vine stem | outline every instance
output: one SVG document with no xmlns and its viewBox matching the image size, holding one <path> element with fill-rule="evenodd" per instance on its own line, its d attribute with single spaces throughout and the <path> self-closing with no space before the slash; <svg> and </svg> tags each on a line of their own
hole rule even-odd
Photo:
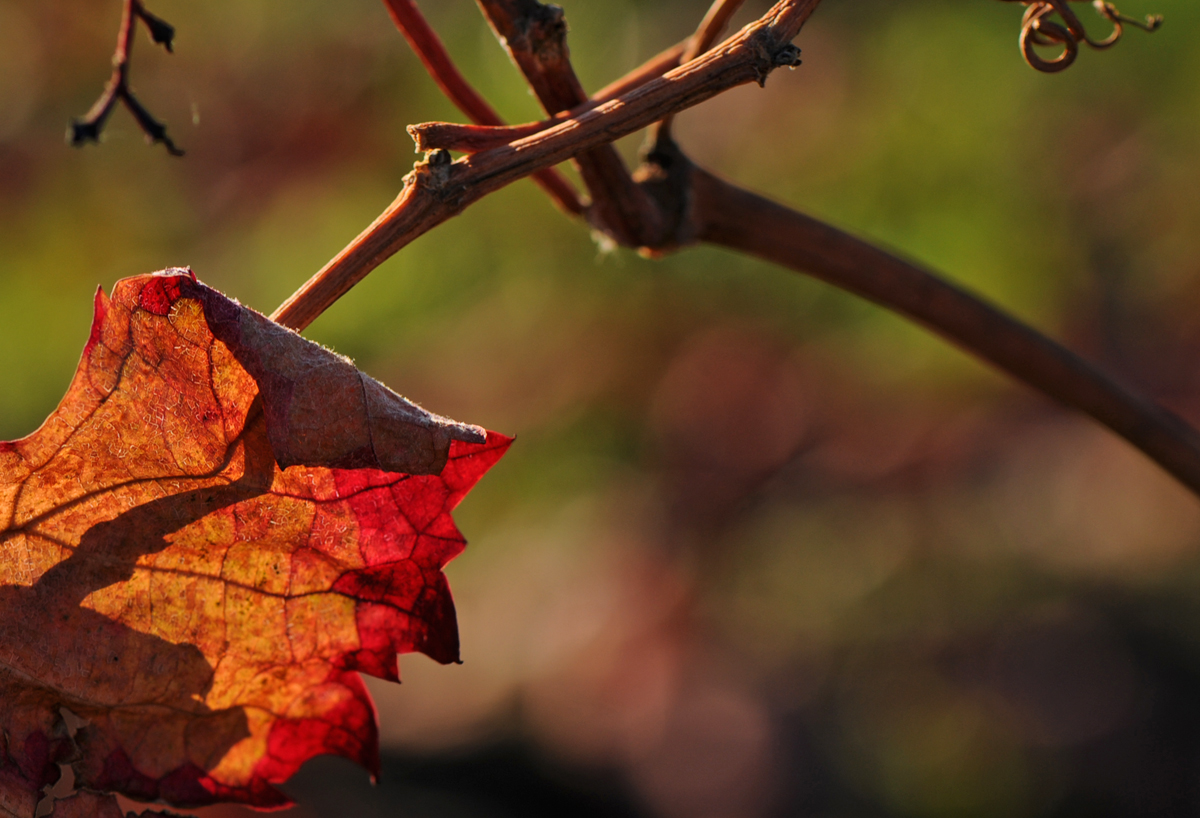
<svg viewBox="0 0 1200 818">
<path fill-rule="evenodd" d="M 1093 364 L 990 304 L 917 266 L 827 224 L 741 188 L 694 166 L 691 173 L 695 225 L 698 239 L 734 249 L 812 276 L 905 316 L 1042 393 L 1093 418 L 1134 445 L 1191 490 L 1200 496 L 1200 433 L 1175 414 L 1114 380 Z"/>
<path fill-rule="evenodd" d="M 690 42 L 689 38 L 661 52 L 594 94 L 584 103 L 554 117 L 540 122 L 500 126 L 468 125 L 459 123 L 431 122 L 407 126 L 419 150 L 427 151 L 441 148 L 472 153 L 499 147 L 538 132 L 593 108 L 599 104 L 616 98 L 677 67 Z M 470 118 L 471 114 L 460 106 Z"/>
<path fill-rule="evenodd" d="M 446 149 L 472 153 L 490 149 L 528 136 L 627 92 L 696 57 L 711 47 L 745 0 L 715 0 L 692 36 L 656 55 L 637 68 L 597 92 L 585 101 L 542 122 L 488 127 L 468 108 L 458 102 L 458 97 L 447 91 L 447 95 L 476 125 L 441 122 L 423 123 L 409 126 L 408 130 L 420 150 Z M 442 78 L 440 67 L 427 61 L 425 65 L 443 90 L 462 76 Z M 669 132 L 670 115 L 659 123 L 660 132 Z"/>
<path fill-rule="evenodd" d="M 1200 433 L 1170 411 L 1117 382 L 1097 367 L 994 306 L 927 271 L 840 230 L 728 182 L 692 164 L 660 128 L 660 138 L 636 178 L 643 189 L 654 190 L 663 213 L 674 203 L 676 221 L 659 244 L 641 248 L 653 254 L 701 240 L 747 253 L 815 277 L 907 317 L 1062 404 L 1077 409 L 1122 436 L 1200 497 Z M 605 102 L 591 101 L 563 119 L 515 128 L 523 137 L 452 162 L 445 150 L 436 150 L 408 176 L 400 196 L 358 237 L 271 315 L 279 322 L 300 330 L 378 265 L 408 243 L 491 192 L 511 182 L 631 133 L 739 84 L 763 80 L 776 66 L 795 63 L 798 55 L 790 43 L 821 0 L 781 0 L 764 16 L 718 47 L 639 85 L 618 80 L 619 95 Z M 632 73 L 648 77 L 682 59 L 687 49 L 676 47 Z M 717 2 L 718 11 L 737 4 Z"/>
<path fill-rule="evenodd" d="M 449 154 L 433 151 L 429 161 L 418 163 L 396 200 L 368 227 L 270 316 L 280 323 L 301 331 L 341 296 L 402 247 L 486 195 L 514 181 L 646 127 L 669 113 L 689 108 L 732 87 L 754 81 L 762 82 L 773 69 L 788 62 L 796 50 L 790 44 L 821 0 L 781 0 L 763 16 L 716 49 L 622 95 L 539 132 L 506 145 L 449 162 Z"/>
</svg>

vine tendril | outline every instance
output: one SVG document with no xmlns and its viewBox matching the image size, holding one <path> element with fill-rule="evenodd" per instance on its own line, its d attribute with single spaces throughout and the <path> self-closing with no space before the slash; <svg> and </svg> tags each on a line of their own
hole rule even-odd
<svg viewBox="0 0 1200 818">
<path fill-rule="evenodd" d="M 1163 19 L 1161 15 L 1148 15 L 1143 21 L 1122 14 L 1113 3 L 1102 0 L 1091 0 L 1098 14 L 1112 24 L 1113 30 L 1106 38 L 1098 40 L 1091 37 L 1083 24 L 1069 5 L 1070 0 L 1001 0 L 1005 2 L 1019 2 L 1027 6 L 1021 22 L 1020 48 L 1027 63 L 1038 71 L 1053 73 L 1067 69 L 1077 58 L 1080 44 L 1084 43 L 1097 50 L 1107 49 L 1119 41 L 1127 24 L 1151 33 L 1159 28 Z M 1038 53 L 1037 47 L 1061 47 L 1061 52 L 1049 60 Z M 1056 14 L 1059 20 L 1052 19 Z"/>
</svg>

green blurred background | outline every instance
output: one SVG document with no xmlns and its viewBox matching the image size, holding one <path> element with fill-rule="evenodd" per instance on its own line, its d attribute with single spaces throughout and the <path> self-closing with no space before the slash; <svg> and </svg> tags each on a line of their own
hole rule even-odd
<svg viewBox="0 0 1200 818">
<path fill-rule="evenodd" d="M 602 249 L 526 181 L 495 194 L 406 248 L 320 318 L 307 333 L 427 408 L 519 437 L 456 515 L 472 545 L 448 570 L 459 607 L 465 665 L 441 667 L 418 655 L 401 659 L 404 686 L 374 684 L 387 756 L 380 788 L 340 762 L 316 761 L 292 785 L 300 816 L 332 815 L 957 816 L 1185 815 L 1200 810 L 1200 504 L 1125 444 L 877 308 L 793 274 L 713 248 L 693 248 L 656 262 Z M 980 0 L 826 0 L 799 38 L 805 64 L 708 102 L 678 118 L 679 142 L 700 164 L 941 269 L 1200 423 L 1200 5 L 1191 0 L 1125 0 L 1123 12 L 1166 15 L 1160 33 L 1132 32 L 1111 52 L 1084 51 L 1071 71 L 1046 77 L 1025 66 L 1016 47 L 1021 5 Z M 377 1 L 245 0 L 206 3 L 154 0 L 148 8 L 177 26 L 176 54 L 167 56 L 139 33 L 132 72 L 138 95 L 188 153 L 181 161 L 145 144 L 127 112 L 115 112 L 100 147 L 67 148 L 62 133 L 102 90 L 120 11 L 118 0 L 0 0 L 0 440 L 30 433 L 63 394 L 88 332 L 92 291 L 125 276 L 186 263 L 205 281 L 268 313 L 391 202 L 414 159 L 405 124 L 461 117 L 441 98 Z M 702 0 L 565 0 L 576 67 L 593 90 L 690 33 L 708 4 Z M 470 79 L 513 122 L 538 118 L 538 108 L 470 1 L 425 2 L 425 11 Z M 768 7 L 750 1 L 739 24 Z"/>
</svg>

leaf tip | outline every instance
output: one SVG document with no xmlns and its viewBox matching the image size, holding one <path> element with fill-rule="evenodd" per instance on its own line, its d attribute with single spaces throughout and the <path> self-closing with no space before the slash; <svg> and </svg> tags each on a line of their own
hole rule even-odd
<svg viewBox="0 0 1200 818">
<path fill-rule="evenodd" d="M 108 312 L 110 302 L 102 286 L 98 286 L 94 298 L 94 306 L 93 319 L 88 340 L 84 348 L 83 357 L 86 358 L 100 341 L 103 325 Z"/>
<path fill-rule="evenodd" d="M 453 440 L 457 440 L 468 443 L 482 444 L 487 442 L 489 431 L 482 427 L 477 425 L 459 422 L 454 422 L 450 430 L 450 435 Z"/>
</svg>

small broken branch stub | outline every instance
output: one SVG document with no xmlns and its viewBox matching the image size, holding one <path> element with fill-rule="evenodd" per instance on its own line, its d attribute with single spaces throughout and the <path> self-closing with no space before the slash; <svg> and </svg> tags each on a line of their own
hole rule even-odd
<svg viewBox="0 0 1200 818">
<path fill-rule="evenodd" d="M 139 20 L 145 25 L 153 41 L 162 46 L 169 52 L 173 52 L 174 27 L 146 10 L 140 0 L 126 0 L 113 59 L 113 72 L 102 94 L 84 117 L 72 121 L 68 134 L 68 140 L 72 146 L 79 147 L 89 142 L 98 142 L 105 125 L 117 102 L 121 102 L 130 112 L 150 143 L 162 143 L 172 156 L 181 156 L 185 154 L 168 135 L 165 124 L 157 120 L 134 95 L 129 87 L 128 76 L 134 31 Z"/>
</svg>

